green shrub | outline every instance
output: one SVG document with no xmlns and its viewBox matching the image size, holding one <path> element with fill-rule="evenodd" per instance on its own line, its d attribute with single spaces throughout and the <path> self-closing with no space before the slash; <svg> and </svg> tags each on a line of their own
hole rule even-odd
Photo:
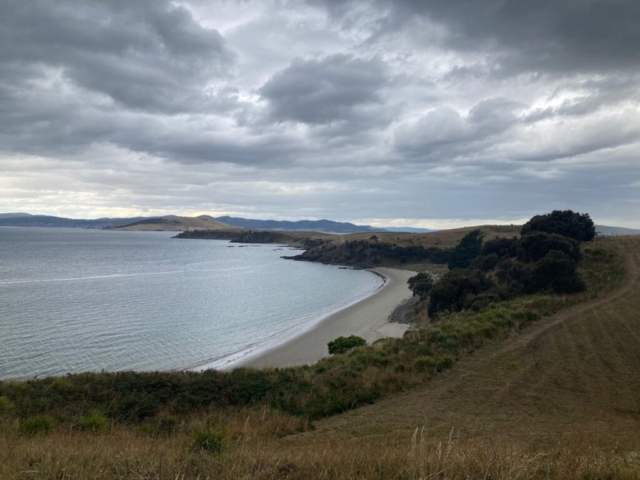
<svg viewBox="0 0 640 480">
<path fill-rule="evenodd" d="M 4 413 L 7 413 L 11 411 L 13 407 L 13 403 L 7 398 L 3 396 L 0 396 L 0 415 Z"/>
<path fill-rule="evenodd" d="M 110 424 L 108 419 L 101 413 L 96 410 L 88 415 L 80 417 L 76 425 L 78 430 L 90 432 L 95 433 L 99 433 L 108 430 Z"/>
<path fill-rule="evenodd" d="M 208 427 L 199 429 L 194 432 L 195 447 L 202 451 L 210 453 L 220 453 L 224 447 L 226 436 L 225 432 L 211 427 Z"/>
<path fill-rule="evenodd" d="M 419 357 L 414 363 L 413 368 L 417 371 L 422 372 L 426 372 L 435 373 L 437 369 L 438 362 L 432 357 Z"/>
<path fill-rule="evenodd" d="M 346 337 L 342 336 L 328 343 L 328 348 L 329 354 L 339 354 L 344 353 L 353 348 L 366 345 L 366 341 L 362 338 L 354 335 L 350 335 L 352 336 Z"/>
<path fill-rule="evenodd" d="M 19 430 L 21 434 L 33 436 L 39 434 L 45 434 L 52 430 L 54 423 L 53 418 L 47 415 L 40 415 L 26 420 L 20 424 Z"/>
<path fill-rule="evenodd" d="M 159 422 L 159 426 L 160 430 L 166 433 L 173 433 L 176 429 L 178 425 L 178 418 L 171 415 L 167 415 L 160 418 Z"/>
<path fill-rule="evenodd" d="M 478 295 L 490 289 L 494 285 L 492 281 L 485 276 L 483 272 L 476 270 L 456 269 L 447 273 L 435 284 L 431 290 L 430 300 L 428 308 L 428 314 L 430 318 L 434 318 L 444 312 L 456 312 L 463 309 L 466 298 L 470 295 Z"/>
</svg>

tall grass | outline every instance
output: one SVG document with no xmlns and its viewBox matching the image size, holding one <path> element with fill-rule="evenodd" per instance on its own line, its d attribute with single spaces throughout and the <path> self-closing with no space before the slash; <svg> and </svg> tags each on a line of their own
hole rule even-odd
<svg viewBox="0 0 640 480">
<path fill-rule="evenodd" d="M 267 432 L 257 416 L 248 418 L 240 431 L 226 433 L 224 448 L 210 450 L 195 442 L 192 434 L 165 436 L 146 436 L 129 427 L 120 427 L 104 435 L 94 435 L 59 429 L 48 436 L 23 437 L 4 430 L 0 430 L 0 479 L 22 478 L 47 480 L 88 479 L 135 479 L 164 480 L 187 479 L 351 479 L 574 479 L 640 479 L 640 455 L 623 444 L 607 449 L 574 436 L 564 442 L 564 446 L 543 451 L 533 451 L 524 446 L 499 440 L 462 439 L 454 430 L 447 439 L 430 438 L 425 428 L 382 437 L 357 438 L 340 436 L 306 436 L 278 440 L 272 429 Z"/>
</svg>

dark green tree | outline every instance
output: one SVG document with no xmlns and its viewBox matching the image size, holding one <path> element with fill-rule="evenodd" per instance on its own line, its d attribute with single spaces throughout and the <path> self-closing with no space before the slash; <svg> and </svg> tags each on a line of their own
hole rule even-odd
<svg viewBox="0 0 640 480">
<path fill-rule="evenodd" d="M 579 243 L 574 239 L 561 235 L 542 232 L 538 232 L 525 235 L 521 238 L 519 248 L 519 258 L 524 262 L 537 262 L 546 256 L 550 251 L 554 250 L 559 251 L 570 257 L 576 262 L 580 260 L 580 250 Z"/>
<path fill-rule="evenodd" d="M 536 232 L 554 233 L 575 239 L 579 242 L 590 241 L 595 237 L 596 230 L 593 222 L 588 214 L 584 214 L 576 213 L 570 210 L 561 211 L 557 210 L 548 214 L 535 216 L 522 227 L 521 234 L 525 235 Z"/>
<path fill-rule="evenodd" d="M 418 295 L 422 299 L 427 297 L 434 283 L 433 279 L 430 274 L 424 273 L 418 273 L 416 276 L 409 278 L 408 283 L 410 289 L 411 289 L 414 296 Z"/>
<path fill-rule="evenodd" d="M 472 261 L 474 259 L 482 254 L 482 247 L 483 235 L 481 230 L 473 230 L 463 237 L 459 243 L 454 249 L 449 260 L 448 265 L 449 269 L 464 268 L 468 268 Z"/>
<path fill-rule="evenodd" d="M 574 259 L 560 251 L 552 250 L 543 258 L 533 266 L 529 291 L 552 290 L 557 293 L 575 293 L 585 290 L 585 284 L 580 278 L 577 273 L 577 263 Z"/>
<path fill-rule="evenodd" d="M 513 257 L 517 256 L 519 239 L 517 237 L 507 238 L 502 238 L 496 237 L 496 238 L 486 241 L 483 246 L 482 251 L 482 255 L 486 256 L 488 255 L 495 254 L 499 256 L 500 258 Z"/>
<path fill-rule="evenodd" d="M 469 295 L 478 295 L 488 290 L 494 286 L 493 282 L 485 276 L 483 272 L 476 270 L 456 269 L 446 273 L 431 289 L 428 311 L 429 318 L 436 318 L 440 313 L 461 311 L 464 307 L 465 301 Z"/>
</svg>

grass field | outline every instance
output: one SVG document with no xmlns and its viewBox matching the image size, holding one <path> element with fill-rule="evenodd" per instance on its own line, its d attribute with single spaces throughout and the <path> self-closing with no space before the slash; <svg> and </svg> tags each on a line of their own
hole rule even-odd
<svg viewBox="0 0 640 480">
<path fill-rule="evenodd" d="M 589 269 L 587 281 L 593 288 L 581 297 L 532 297 L 518 300 L 555 311 L 565 302 L 567 307 L 505 337 L 484 341 L 482 347 L 462 355 L 452 368 L 404 392 L 389 395 L 375 403 L 309 425 L 289 415 L 261 408 L 199 411 L 186 418 L 166 417 L 153 427 L 112 424 L 92 430 L 54 424 L 50 433 L 29 435 L 18 419 L 6 415 L 0 424 L 0 478 L 14 479 L 128 478 L 134 479 L 219 478 L 304 479 L 377 478 L 381 479 L 476 478 L 638 479 L 640 470 L 640 238 L 627 237 L 601 241 L 601 247 L 622 252 L 627 272 L 622 281 L 618 269 Z M 595 254 L 591 265 L 598 265 Z"/>
</svg>

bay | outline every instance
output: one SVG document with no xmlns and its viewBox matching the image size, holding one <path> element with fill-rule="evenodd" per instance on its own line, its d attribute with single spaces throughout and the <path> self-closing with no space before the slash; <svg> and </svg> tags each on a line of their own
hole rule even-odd
<svg viewBox="0 0 640 480">
<path fill-rule="evenodd" d="M 382 285 L 382 280 L 371 272 L 340 269 L 336 267 L 281 259 L 296 252 L 282 246 L 232 244 L 226 241 L 174 239 L 175 232 L 121 232 L 73 229 L 1 227 L 0 232 L 0 379 L 21 379 L 86 371 L 153 370 L 182 369 L 221 365 L 255 351 L 277 345 L 309 328 L 323 317 L 372 294 Z"/>
</svg>

